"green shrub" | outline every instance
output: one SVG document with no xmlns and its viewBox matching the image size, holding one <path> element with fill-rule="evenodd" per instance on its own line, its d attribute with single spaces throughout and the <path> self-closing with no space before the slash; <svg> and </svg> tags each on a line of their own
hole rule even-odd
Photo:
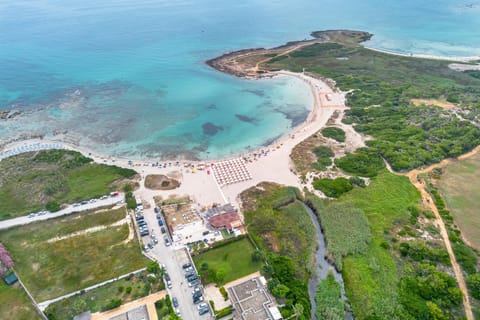
<svg viewBox="0 0 480 320">
<path fill-rule="evenodd" d="M 454 252 L 456 258 L 459 263 L 464 271 L 468 274 L 475 274 L 477 271 L 477 265 L 478 259 L 476 254 L 473 249 L 461 242 L 452 244 L 452 248 Z"/>
<path fill-rule="evenodd" d="M 364 148 L 360 148 L 354 153 L 348 154 L 341 158 L 335 159 L 335 165 L 344 171 L 350 174 L 367 177 L 373 177 L 377 175 L 379 171 L 385 167 L 383 160 L 376 152 L 371 149 Z"/>
<path fill-rule="evenodd" d="M 472 274 L 468 276 L 467 280 L 467 284 L 471 295 L 476 299 L 480 300 L 480 273 L 475 273 L 477 274 Z"/>
<path fill-rule="evenodd" d="M 49 201 L 46 205 L 46 210 L 50 211 L 51 212 L 56 212 L 60 210 L 61 208 L 59 204 L 55 201 Z"/>
<path fill-rule="evenodd" d="M 341 177 L 334 179 L 330 179 L 326 178 L 314 180 L 313 184 L 314 188 L 323 192 L 326 196 L 331 197 L 337 198 L 343 194 L 353 189 L 352 185 L 348 179 Z"/>
<path fill-rule="evenodd" d="M 342 129 L 334 127 L 329 127 L 322 129 L 322 135 L 328 138 L 334 139 L 335 140 L 339 142 L 344 142 L 346 138 L 345 132 Z"/>
<path fill-rule="evenodd" d="M 117 308 L 122 305 L 122 300 L 120 299 L 111 299 L 107 305 L 106 304 L 102 310 L 102 311 L 106 311 Z"/>
<path fill-rule="evenodd" d="M 316 147 L 313 152 L 314 152 L 315 155 L 320 158 L 330 158 L 334 156 L 334 153 L 329 147 L 325 146 L 318 146 L 320 147 Z"/>
<path fill-rule="evenodd" d="M 132 292 L 132 288 L 133 287 L 129 286 L 128 287 L 127 286 L 125 290 L 126 294 L 130 294 Z"/>
<path fill-rule="evenodd" d="M 220 292 L 222 295 L 225 301 L 229 300 L 228 299 L 228 294 L 225 288 L 223 287 L 222 287 L 218 290 L 220 290 Z"/>
<path fill-rule="evenodd" d="M 366 186 L 365 182 L 362 178 L 355 176 L 353 176 L 349 178 L 350 183 L 355 186 L 361 187 L 365 187 Z"/>
</svg>

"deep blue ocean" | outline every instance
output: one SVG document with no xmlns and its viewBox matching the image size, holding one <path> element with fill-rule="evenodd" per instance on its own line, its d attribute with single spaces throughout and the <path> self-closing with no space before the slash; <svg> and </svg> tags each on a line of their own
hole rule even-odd
<svg viewBox="0 0 480 320">
<path fill-rule="evenodd" d="M 0 143 L 31 134 L 45 134 L 49 139 L 61 138 L 112 155 L 137 158 L 158 157 L 219 158 L 241 153 L 273 141 L 306 118 L 312 101 L 308 89 L 296 80 L 283 78 L 255 81 L 242 80 L 215 71 L 204 64 L 205 60 L 232 50 L 254 47 L 272 47 L 288 41 L 309 38 L 310 31 L 339 28 L 364 30 L 376 34 L 368 46 L 400 52 L 465 56 L 480 55 L 480 1 L 370 0 L 244 0 L 240 1 L 210 0 L 134 0 L 105 1 L 95 0 L 53 0 L 9 1 L 0 1 L 0 110 L 23 110 L 23 114 L 13 119 L 0 121 Z"/>
</svg>

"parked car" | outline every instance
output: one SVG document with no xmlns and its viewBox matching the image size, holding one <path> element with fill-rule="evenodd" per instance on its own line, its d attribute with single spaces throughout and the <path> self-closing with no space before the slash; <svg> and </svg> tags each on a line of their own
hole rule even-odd
<svg viewBox="0 0 480 320">
<path fill-rule="evenodd" d="M 162 219 L 159 219 L 158 222 L 159 226 L 163 226 L 164 224 Z"/>
<path fill-rule="evenodd" d="M 159 213 L 159 208 L 157 207 L 155 207 L 154 210 L 155 213 Z"/>
<path fill-rule="evenodd" d="M 166 233 L 166 229 L 163 227 L 161 227 L 161 233 L 164 234 Z"/>
<path fill-rule="evenodd" d="M 192 281 L 188 283 L 189 288 L 190 287 L 193 287 L 200 284 L 200 282 L 197 278 L 197 280 Z"/>
<path fill-rule="evenodd" d="M 200 316 L 205 314 L 209 312 L 209 308 L 207 307 L 205 308 L 199 309 L 199 314 Z"/>
<path fill-rule="evenodd" d="M 202 303 L 198 305 L 197 304 L 197 309 L 199 310 L 203 308 L 208 308 L 208 304 L 206 303 Z"/>
<path fill-rule="evenodd" d="M 192 274 L 194 275 L 191 275 L 187 278 L 188 282 L 191 282 L 198 279 L 198 276 L 196 274 Z"/>
<path fill-rule="evenodd" d="M 172 284 L 171 279 L 168 273 L 165 273 L 164 277 L 167 284 L 167 286 L 170 290 L 172 288 Z"/>
<path fill-rule="evenodd" d="M 179 306 L 178 299 L 175 297 L 173 297 L 172 300 L 173 306 L 176 308 Z"/>
<path fill-rule="evenodd" d="M 186 273 L 185 274 L 185 278 L 189 278 L 191 276 L 197 274 L 193 271 L 191 271 Z"/>
<path fill-rule="evenodd" d="M 196 296 L 198 297 L 193 297 L 193 303 L 196 304 L 204 301 L 204 300 L 203 296 Z"/>
<path fill-rule="evenodd" d="M 187 263 L 183 264 L 182 268 L 185 269 L 186 269 L 192 266 L 192 264 L 190 263 Z"/>
</svg>

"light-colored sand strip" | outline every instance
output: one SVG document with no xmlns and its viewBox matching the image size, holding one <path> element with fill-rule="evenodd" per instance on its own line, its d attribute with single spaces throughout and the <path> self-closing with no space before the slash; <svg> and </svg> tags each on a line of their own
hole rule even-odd
<svg viewBox="0 0 480 320">
<path fill-rule="evenodd" d="M 113 317 L 129 311 L 138 307 L 145 305 L 147 306 L 148 313 L 150 320 L 157 320 L 157 315 L 154 303 L 159 300 L 164 299 L 167 291 L 163 290 L 150 295 L 128 303 L 122 305 L 118 308 L 102 313 L 93 313 L 91 316 L 91 320 L 107 320 Z"/>
<path fill-rule="evenodd" d="M 108 225 L 102 225 L 79 231 L 63 236 L 51 238 L 52 239 L 47 240 L 48 243 L 58 242 L 59 241 L 74 237 L 85 235 L 103 230 L 112 227 L 120 226 L 127 223 L 128 223 L 127 217 L 123 219 L 115 222 L 115 223 Z"/>
</svg>

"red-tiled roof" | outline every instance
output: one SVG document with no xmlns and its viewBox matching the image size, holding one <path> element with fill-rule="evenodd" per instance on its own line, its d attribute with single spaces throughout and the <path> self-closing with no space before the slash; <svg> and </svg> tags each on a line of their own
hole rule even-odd
<svg viewBox="0 0 480 320">
<path fill-rule="evenodd" d="M 213 217 L 209 219 L 209 223 L 215 228 L 221 228 L 226 227 L 231 230 L 231 223 L 233 222 L 240 221 L 240 219 L 237 213 L 235 212 L 228 212 L 230 213 L 226 213 L 214 216 Z"/>
</svg>

